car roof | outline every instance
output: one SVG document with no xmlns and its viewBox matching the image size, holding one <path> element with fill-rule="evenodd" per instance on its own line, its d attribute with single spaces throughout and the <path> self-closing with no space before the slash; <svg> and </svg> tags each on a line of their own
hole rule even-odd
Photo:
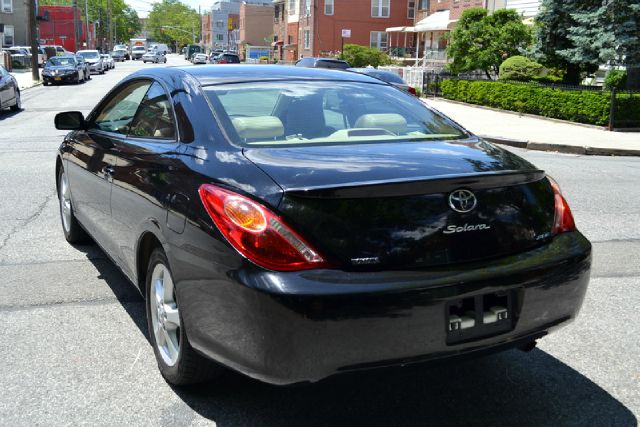
<svg viewBox="0 0 640 427">
<path fill-rule="evenodd" d="M 233 64 L 224 66 L 214 65 L 208 65 L 197 67 L 187 67 L 165 68 L 165 70 L 178 70 L 190 75 L 199 81 L 201 85 L 209 85 L 258 81 L 314 80 L 322 80 L 345 81 L 380 84 L 386 84 L 378 79 L 360 73 L 349 73 L 339 70 L 299 67 L 278 65 Z"/>
</svg>

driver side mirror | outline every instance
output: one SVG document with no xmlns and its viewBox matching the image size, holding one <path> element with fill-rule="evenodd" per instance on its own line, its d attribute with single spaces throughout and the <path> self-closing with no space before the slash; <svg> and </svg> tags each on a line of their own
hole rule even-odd
<svg viewBox="0 0 640 427">
<path fill-rule="evenodd" d="M 86 123 L 84 117 L 82 113 L 78 111 L 69 111 L 56 114 L 54 121 L 56 129 L 61 130 L 86 130 Z"/>
</svg>

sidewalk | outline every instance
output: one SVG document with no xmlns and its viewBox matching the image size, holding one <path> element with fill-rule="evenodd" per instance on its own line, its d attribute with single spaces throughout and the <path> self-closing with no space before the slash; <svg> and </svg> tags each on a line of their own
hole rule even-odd
<svg viewBox="0 0 640 427">
<path fill-rule="evenodd" d="M 31 69 L 24 70 L 14 71 L 10 73 L 17 80 L 20 90 L 28 89 L 37 85 L 41 84 L 42 80 L 35 82 L 32 80 L 32 76 Z M 40 77 L 43 70 L 39 69 Z"/>
<path fill-rule="evenodd" d="M 640 132 L 610 132 L 594 126 L 575 124 L 528 116 L 522 116 L 518 114 L 440 99 L 429 98 L 422 100 L 428 105 L 440 111 L 474 133 L 492 142 L 535 150 L 551 151 L 587 155 L 621 155 L 640 156 Z"/>
</svg>

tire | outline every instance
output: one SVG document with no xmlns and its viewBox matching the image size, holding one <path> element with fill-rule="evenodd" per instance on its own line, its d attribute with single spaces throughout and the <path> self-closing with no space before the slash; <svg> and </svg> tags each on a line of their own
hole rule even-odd
<svg viewBox="0 0 640 427">
<path fill-rule="evenodd" d="M 78 72 L 76 77 L 74 81 L 75 82 L 73 83 L 77 85 L 81 83 L 80 74 L 79 72 Z"/>
<path fill-rule="evenodd" d="M 171 276 L 171 272 L 167 258 L 162 248 L 157 248 L 152 252 L 148 265 L 145 286 L 145 302 L 149 335 L 160 372 L 169 383 L 176 385 L 187 385 L 207 381 L 224 372 L 224 368 L 196 353 L 189 343 L 183 323 Z M 158 344 L 159 339 L 163 344 Z"/>
<path fill-rule="evenodd" d="M 66 241 L 73 244 L 86 242 L 90 239 L 87 233 L 81 226 L 74 215 L 70 189 L 68 180 L 65 173 L 64 169 L 61 167 L 58 174 L 58 197 L 61 221 L 63 232 Z"/>
<path fill-rule="evenodd" d="M 100 70 L 99 74 L 101 75 L 105 74 L 105 72 L 104 68 Z"/>
<path fill-rule="evenodd" d="M 16 98 L 15 103 L 14 105 L 10 107 L 11 111 L 17 112 L 22 110 L 21 97 L 19 89 L 17 92 L 16 90 Z"/>
</svg>

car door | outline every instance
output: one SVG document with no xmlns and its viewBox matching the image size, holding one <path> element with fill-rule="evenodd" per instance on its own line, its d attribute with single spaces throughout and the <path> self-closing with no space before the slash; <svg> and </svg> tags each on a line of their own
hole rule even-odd
<svg viewBox="0 0 640 427">
<path fill-rule="evenodd" d="M 112 230 L 111 207 L 111 186 L 119 143 L 125 139 L 137 110 L 151 84 L 148 80 L 135 80 L 121 86 L 112 92 L 91 114 L 87 119 L 87 130 L 73 133 L 70 139 L 70 153 L 67 163 L 67 169 L 75 212 L 79 220 L 102 247 L 112 256 L 116 252 Z"/>
<path fill-rule="evenodd" d="M 9 73 L 3 68 L 0 67 L 0 108 L 4 108 L 8 106 L 9 101 L 10 97 L 11 86 L 10 81 L 11 79 Z"/>
<path fill-rule="evenodd" d="M 173 190 L 179 167 L 176 157 L 178 146 L 176 121 L 171 99 L 164 87 L 159 82 L 154 82 L 145 96 L 130 127 L 128 138 L 118 141 L 117 159 L 113 177 L 111 208 L 114 227 L 113 235 L 116 240 L 118 260 L 126 274 L 135 277 L 135 248 L 142 229 L 147 225 L 154 224 L 164 227 L 167 216 L 167 205 L 172 198 L 175 204 L 177 196 Z M 183 222 L 176 231 L 182 232 Z"/>
</svg>

